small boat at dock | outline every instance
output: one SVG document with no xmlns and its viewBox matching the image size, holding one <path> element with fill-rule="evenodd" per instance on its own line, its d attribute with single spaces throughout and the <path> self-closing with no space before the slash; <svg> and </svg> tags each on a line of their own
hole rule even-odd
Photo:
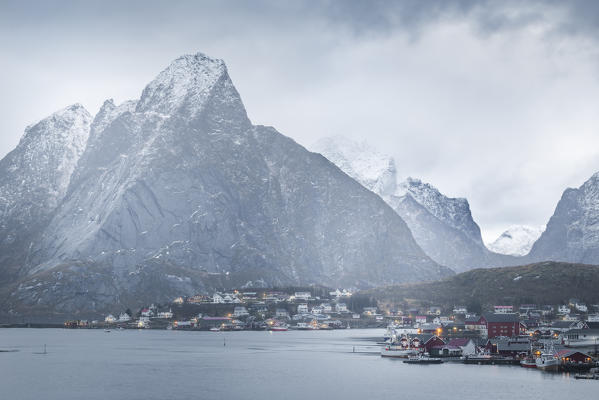
<svg viewBox="0 0 599 400">
<path fill-rule="evenodd" d="M 521 360 L 520 361 L 520 366 L 524 368 L 537 368 L 536 362 L 535 358 L 529 356 Z"/>
<path fill-rule="evenodd" d="M 546 372 L 555 372 L 559 371 L 560 363 L 559 359 L 555 358 L 554 354 L 544 353 L 539 356 L 536 360 L 536 368 Z"/>
<path fill-rule="evenodd" d="M 404 363 L 411 364 L 440 364 L 444 361 L 440 358 L 434 358 L 429 356 L 428 353 L 423 353 L 425 354 L 420 354 L 415 356 L 411 356 L 407 359 L 403 361 Z"/>
</svg>

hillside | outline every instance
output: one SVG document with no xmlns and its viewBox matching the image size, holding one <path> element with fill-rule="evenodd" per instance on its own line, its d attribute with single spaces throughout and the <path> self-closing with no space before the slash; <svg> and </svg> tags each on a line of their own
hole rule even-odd
<svg viewBox="0 0 599 400">
<path fill-rule="evenodd" d="M 437 282 L 388 286 L 363 292 L 373 297 L 383 306 L 412 305 L 439 305 L 449 308 L 455 305 L 467 305 L 470 309 L 490 306 L 497 304 L 517 305 L 527 303 L 540 304 L 556 304 L 565 303 L 570 298 L 577 298 L 589 303 L 599 303 L 599 266 L 558 262 L 544 262 L 521 266 L 471 270 Z"/>
</svg>

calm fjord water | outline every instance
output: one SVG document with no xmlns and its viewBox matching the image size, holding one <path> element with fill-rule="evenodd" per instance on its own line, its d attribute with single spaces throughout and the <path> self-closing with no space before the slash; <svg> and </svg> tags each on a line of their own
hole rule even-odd
<svg viewBox="0 0 599 400">
<path fill-rule="evenodd" d="M 14 349 L 19 351 L 0 354 L 0 399 L 128 399 L 307 399 L 463 399 L 552 399 L 575 398 L 596 399 L 599 393 L 599 381 L 577 381 L 567 375 L 543 373 L 539 371 L 507 366 L 480 366 L 449 363 L 438 365 L 407 365 L 398 360 L 382 359 L 377 354 L 353 353 L 354 345 L 357 351 L 378 351 L 365 338 L 383 335 L 383 330 L 364 330 L 264 332 L 191 332 L 136 330 L 106 332 L 97 330 L 26 329 L 0 329 L 0 350 Z M 43 351 L 43 344 L 47 344 L 47 354 L 34 354 Z"/>
</svg>

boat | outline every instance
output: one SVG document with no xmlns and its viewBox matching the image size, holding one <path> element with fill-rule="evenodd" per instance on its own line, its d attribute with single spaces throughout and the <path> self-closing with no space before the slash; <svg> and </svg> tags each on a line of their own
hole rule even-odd
<svg viewBox="0 0 599 400">
<path fill-rule="evenodd" d="M 501 355 L 478 354 L 473 355 L 469 355 L 461 357 L 461 362 L 465 364 L 490 365 L 519 365 L 520 361 L 512 357 L 500 356 Z"/>
<path fill-rule="evenodd" d="M 288 325 L 286 324 L 277 324 L 279 325 L 274 325 L 268 328 L 269 331 L 277 332 L 288 331 Z"/>
<path fill-rule="evenodd" d="M 537 367 L 535 358 L 528 356 L 520 361 L 520 366 L 524 368 L 535 368 Z"/>
<path fill-rule="evenodd" d="M 551 372 L 558 372 L 560 363 L 559 359 L 555 358 L 553 354 L 547 353 L 542 353 L 536 360 L 536 367 L 542 371 Z"/>
<path fill-rule="evenodd" d="M 109 329 L 105 329 L 104 331 L 105 333 L 109 333 L 112 331 Z"/>
<path fill-rule="evenodd" d="M 409 356 L 413 356 L 419 354 L 419 350 L 414 348 L 410 348 L 396 345 L 386 345 L 381 348 L 381 357 L 400 358 L 408 358 Z"/>
<path fill-rule="evenodd" d="M 434 358 L 429 356 L 428 353 L 418 355 L 414 356 L 409 356 L 408 359 L 407 359 L 402 362 L 409 364 L 440 364 L 444 362 L 441 358 Z"/>
<path fill-rule="evenodd" d="M 210 331 L 213 332 L 219 332 L 220 330 L 220 328 L 218 327 L 214 327 L 210 328 Z"/>
</svg>

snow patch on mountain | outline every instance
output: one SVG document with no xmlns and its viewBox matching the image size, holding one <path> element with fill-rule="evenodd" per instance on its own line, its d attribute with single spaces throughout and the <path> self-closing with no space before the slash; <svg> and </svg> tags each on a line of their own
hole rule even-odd
<svg viewBox="0 0 599 400">
<path fill-rule="evenodd" d="M 545 229 L 545 226 L 538 226 L 538 227 L 523 225 L 515 225 L 510 227 L 491 243 L 487 244 L 487 247 L 492 251 L 503 254 L 519 256 L 523 256 L 529 253 L 533 245 L 541 235 Z"/>
<path fill-rule="evenodd" d="M 387 200 L 390 196 L 394 194 L 397 186 L 397 171 L 394 159 L 390 156 L 382 154 L 364 142 L 358 143 L 341 136 L 325 137 L 311 146 L 311 150 L 322 154 L 347 174 L 367 188 Z"/>
</svg>

